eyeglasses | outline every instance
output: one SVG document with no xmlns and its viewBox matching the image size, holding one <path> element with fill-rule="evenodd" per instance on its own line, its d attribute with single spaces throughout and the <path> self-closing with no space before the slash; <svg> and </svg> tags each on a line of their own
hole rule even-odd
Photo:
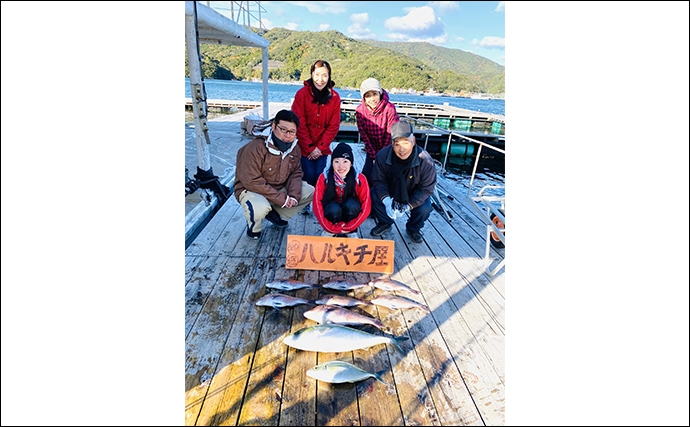
<svg viewBox="0 0 690 427">
<path fill-rule="evenodd" d="M 296 134 L 296 130 L 291 130 L 283 127 L 277 124 L 276 125 L 277 129 L 278 128 L 284 133 L 291 136 L 295 136 Z"/>
</svg>

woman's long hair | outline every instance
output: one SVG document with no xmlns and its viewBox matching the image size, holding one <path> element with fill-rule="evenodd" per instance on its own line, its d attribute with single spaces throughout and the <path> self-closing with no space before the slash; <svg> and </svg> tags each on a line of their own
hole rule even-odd
<svg viewBox="0 0 690 427">
<path fill-rule="evenodd" d="M 322 105 L 328 103 L 331 97 L 331 88 L 335 86 L 335 83 L 332 79 L 332 74 L 331 67 L 329 63 L 323 60 L 318 60 L 311 66 L 310 73 L 310 78 L 307 80 L 311 86 L 314 97 L 312 102 L 317 103 Z M 323 90 L 318 90 L 314 84 L 313 79 L 311 76 L 313 74 L 314 70 L 322 67 L 327 68 L 329 75 L 328 81 L 325 86 Z"/>
<path fill-rule="evenodd" d="M 332 163 L 327 172 L 327 179 L 325 191 L 321 201 L 324 207 L 328 205 L 337 196 L 336 189 L 335 178 L 334 176 L 335 172 Z M 356 180 L 354 166 L 353 164 L 344 180 L 346 184 L 343 193 L 341 203 L 343 203 L 350 197 L 354 197 L 355 195 Z"/>
</svg>

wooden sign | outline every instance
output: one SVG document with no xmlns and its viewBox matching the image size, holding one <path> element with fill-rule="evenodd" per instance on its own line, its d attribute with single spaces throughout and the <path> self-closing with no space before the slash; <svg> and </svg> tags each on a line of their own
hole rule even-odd
<svg viewBox="0 0 690 427">
<path fill-rule="evenodd" d="M 394 241 L 328 237 L 287 235 L 286 268 L 293 269 L 383 273 L 392 274 L 394 263 Z"/>
</svg>

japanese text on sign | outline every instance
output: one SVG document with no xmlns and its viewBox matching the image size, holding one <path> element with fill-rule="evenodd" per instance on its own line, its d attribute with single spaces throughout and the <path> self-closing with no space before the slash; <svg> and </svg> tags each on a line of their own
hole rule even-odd
<svg viewBox="0 0 690 427">
<path fill-rule="evenodd" d="M 293 269 L 369 272 L 393 274 L 394 261 L 394 241 L 378 240 L 288 235 L 286 257 L 286 268 Z"/>
</svg>

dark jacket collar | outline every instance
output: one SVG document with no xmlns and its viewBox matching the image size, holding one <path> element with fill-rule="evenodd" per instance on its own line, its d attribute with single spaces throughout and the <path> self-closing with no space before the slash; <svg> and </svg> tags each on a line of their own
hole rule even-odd
<svg viewBox="0 0 690 427">
<path fill-rule="evenodd" d="M 419 154 L 421 153 L 421 147 L 415 143 L 414 151 L 410 156 L 414 156 L 410 165 L 411 168 L 419 166 L 420 164 Z M 392 145 L 390 145 L 390 150 L 387 155 L 386 160 L 386 164 L 390 166 L 392 165 L 392 156 L 394 155 L 394 151 Z"/>
</svg>

